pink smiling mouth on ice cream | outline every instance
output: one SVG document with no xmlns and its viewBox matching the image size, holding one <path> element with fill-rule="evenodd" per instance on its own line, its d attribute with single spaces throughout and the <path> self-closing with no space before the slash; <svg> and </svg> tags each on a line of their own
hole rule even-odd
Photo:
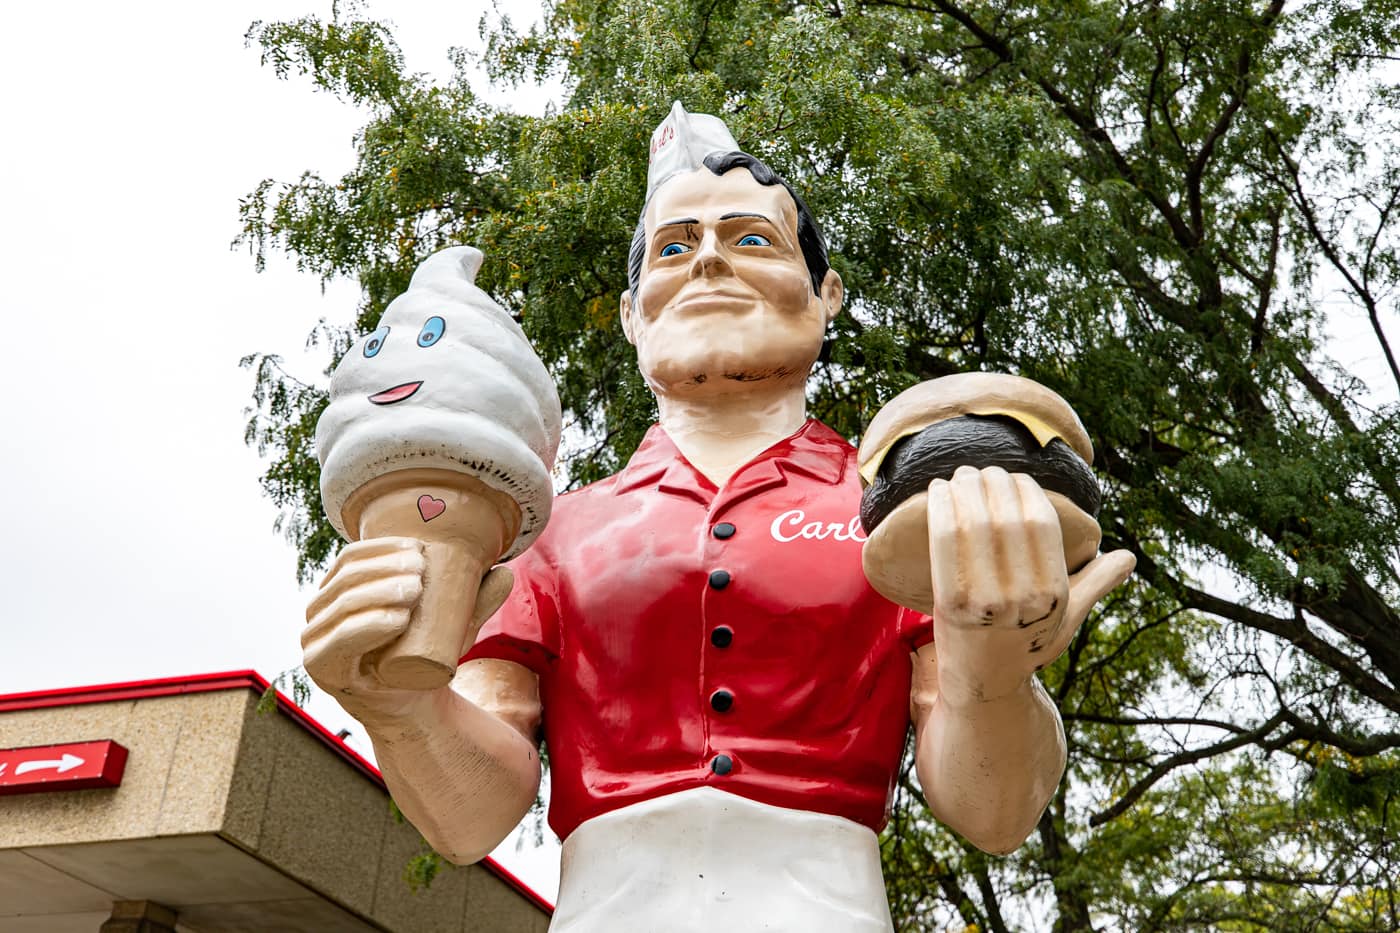
<svg viewBox="0 0 1400 933">
<path fill-rule="evenodd" d="M 386 405 L 395 403 L 411 397 L 423 385 L 422 381 L 415 381 L 402 384 L 385 390 L 368 397 L 369 402 L 380 405 Z"/>
</svg>

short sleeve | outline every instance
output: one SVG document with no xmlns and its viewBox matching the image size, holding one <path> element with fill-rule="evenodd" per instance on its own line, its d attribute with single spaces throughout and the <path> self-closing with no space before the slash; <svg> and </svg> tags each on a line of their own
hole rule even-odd
<svg viewBox="0 0 1400 933">
<path fill-rule="evenodd" d="M 916 650 L 934 641 L 933 621 L 931 616 L 906 607 L 900 607 L 899 618 L 898 622 L 900 635 L 911 651 Z"/>
<path fill-rule="evenodd" d="M 500 609 L 483 624 L 473 645 L 462 661 L 490 658 L 515 662 L 541 675 L 559 655 L 560 647 L 557 602 L 556 569 L 538 544 L 507 565 L 514 577 L 512 590 Z"/>
</svg>

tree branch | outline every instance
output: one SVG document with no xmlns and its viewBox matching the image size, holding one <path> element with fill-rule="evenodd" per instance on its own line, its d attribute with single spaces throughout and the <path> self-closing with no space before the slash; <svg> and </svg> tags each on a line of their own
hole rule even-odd
<svg viewBox="0 0 1400 933">
<path fill-rule="evenodd" d="M 1199 241 L 1205 239 L 1204 222 L 1201 198 L 1201 182 L 1206 168 L 1219 142 L 1223 138 L 1244 102 L 1249 86 L 1249 76 L 1252 60 L 1252 51 L 1247 44 L 1240 51 L 1227 104 L 1204 140 L 1200 150 L 1188 169 L 1186 181 L 1192 226 Z M 1265 29 L 1270 28 L 1283 8 L 1283 0 L 1274 0 L 1260 19 L 1259 25 Z"/>
<path fill-rule="evenodd" d="M 1171 756 L 1155 765 L 1145 776 L 1134 784 L 1111 806 L 1091 816 L 1088 823 L 1092 827 L 1100 826 L 1131 808 L 1142 795 L 1164 777 L 1176 769 L 1262 740 L 1285 720 L 1281 711 L 1255 729 L 1244 732 L 1215 744 L 1194 749 Z"/>
<path fill-rule="evenodd" d="M 1132 727 L 1185 725 L 1190 726 L 1202 726 L 1237 733 L 1248 731 L 1236 723 L 1196 717 L 1119 717 L 1086 713 L 1062 713 L 1062 719 L 1067 722 L 1073 721 Z"/>
<path fill-rule="evenodd" d="M 1288 154 L 1276 132 L 1271 128 L 1266 128 L 1266 135 L 1273 144 L 1287 172 L 1287 184 L 1282 186 L 1302 216 L 1309 234 L 1330 265 L 1347 281 L 1348 285 L 1366 309 L 1386 359 L 1395 385 L 1400 389 L 1400 367 L 1380 326 L 1377 302 L 1366 284 L 1358 279 L 1342 258 L 1332 240 L 1323 232 L 1313 204 L 1304 188 L 1299 164 Z"/>
<path fill-rule="evenodd" d="M 1211 595 L 1184 583 L 1162 569 L 1158 563 L 1146 554 L 1138 542 L 1121 525 L 1116 528 L 1117 540 L 1111 542 L 1106 537 L 1105 548 L 1110 544 L 1125 547 L 1135 554 L 1138 562 L 1136 572 L 1151 585 L 1174 596 L 1184 605 L 1283 639 L 1336 672 L 1348 686 L 1396 713 L 1400 713 L 1400 696 L 1393 687 L 1377 679 L 1360 663 L 1334 646 L 1312 634 L 1306 626 L 1293 620 L 1270 615 Z"/>
<path fill-rule="evenodd" d="M 931 0 L 932 7 L 912 2 L 904 3 L 893 0 L 878 0 L 870 4 L 896 7 L 929 13 L 941 12 L 960 24 L 977 38 L 987 50 L 1038 87 L 1080 132 L 1092 151 L 1099 151 L 1121 176 L 1146 197 L 1166 222 L 1177 240 L 1190 251 L 1199 246 L 1199 240 L 1169 200 L 1160 192 L 1149 187 L 1127 158 L 1119 151 L 1108 133 L 1089 112 L 1077 106 L 1064 91 L 1046 77 L 1035 73 L 1013 51 L 1010 45 L 981 24 L 967 10 L 947 0 Z"/>
</svg>

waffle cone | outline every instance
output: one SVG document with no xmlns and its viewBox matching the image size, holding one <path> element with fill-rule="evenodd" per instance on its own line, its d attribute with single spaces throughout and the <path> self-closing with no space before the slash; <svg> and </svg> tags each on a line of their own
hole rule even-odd
<svg viewBox="0 0 1400 933">
<path fill-rule="evenodd" d="M 345 527 L 354 540 L 392 536 L 411 537 L 423 542 L 426 562 L 422 593 L 403 635 L 372 659 L 381 680 L 388 686 L 409 689 L 432 689 L 446 685 L 454 676 L 458 662 L 474 633 L 473 616 L 482 579 L 511 545 L 519 531 L 522 512 L 513 499 L 466 473 L 434 468 L 414 468 L 389 472 L 365 483 L 348 496 L 341 511 Z"/>
</svg>

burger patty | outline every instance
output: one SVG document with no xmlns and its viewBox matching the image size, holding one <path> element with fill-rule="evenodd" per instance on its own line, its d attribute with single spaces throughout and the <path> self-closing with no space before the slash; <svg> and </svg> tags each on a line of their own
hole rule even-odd
<svg viewBox="0 0 1400 933">
<path fill-rule="evenodd" d="M 1097 517 L 1101 504 L 1101 490 L 1087 463 L 1067 444 L 1057 438 L 1042 446 L 1024 425 L 1010 417 L 965 415 L 941 421 L 896 442 L 886 454 L 874 483 L 862 495 L 860 519 L 868 535 L 902 502 L 927 488 L 933 479 L 950 479 L 957 468 L 966 464 L 980 469 L 996 465 L 1011 473 L 1026 473 L 1044 489 L 1064 495 L 1088 515 Z"/>
</svg>

